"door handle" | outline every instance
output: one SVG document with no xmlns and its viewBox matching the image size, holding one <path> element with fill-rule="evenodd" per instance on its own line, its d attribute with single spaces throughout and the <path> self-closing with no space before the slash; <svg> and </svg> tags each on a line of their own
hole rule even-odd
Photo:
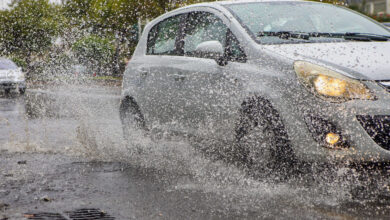
<svg viewBox="0 0 390 220">
<path fill-rule="evenodd" d="M 141 77 L 145 78 L 148 74 L 148 72 L 146 71 L 141 71 L 140 74 Z"/>
<path fill-rule="evenodd" d="M 140 78 L 141 80 L 145 80 L 147 78 L 148 72 L 146 71 L 140 71 Z"/>
<path fill-rule="evenodd" d="M 237 79 L 237 78 L 226 75 L 224 75 L 224 79 L 230 82 L 230 83 L 235 85 L 239 83 L 239 79 Z"/>
<path fill-rule="evenodd" d="M 143 84 L 146 80 L 148 73 L 146 70 L 138 69 L 136 72 L 136 81 L 138 86 L 139 84 L 139 86 Z"/>
<path fill-rule="evenodd" d="M 238 85 L 239 80 L 236 78 L 231 78 L 230 81 L 231 83 L 236 85 L 237 83 Z"/>
<path fill-rule="evenodd" d="M 176 75 L 173 75 L 174 80 L 177 82 L 181 82 L 185 80 L 187 78 L 183 75 L 179 74 L 174 74 Z"/>
</svg>

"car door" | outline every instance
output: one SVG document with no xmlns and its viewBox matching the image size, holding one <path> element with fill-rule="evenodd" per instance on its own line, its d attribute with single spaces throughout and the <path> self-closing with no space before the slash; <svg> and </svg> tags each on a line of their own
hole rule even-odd
<svg viewBox="0 0 390 220">
<path fill-rule="evenodd" d="M 187 15 L 186 25 L 183 38 L 183 51 L 184 55 L 181 68 L 176 71 L 184 76 L 185 83 L 180 87 L 175 87 L 179 90 L 175 94 L 184 94 L 186 101 L 184 105 L 181 105 L 181 123 L 187 132 L 206 138 L 215 138 L 224 139 L 233 137 L 234 125 L 243 94 L 242 82 L 239 77 L 240 70 L 245 62 L 245 56 L 237 41 L 230 31 L 227 24 L 220 18 L 214 14 L 209 12 L 194 12 Z M 227 64 L 223 66 L 217 64 L 215 60 L 196 53 L 196 49 L 199 44 L 208 41 L 218 41 L 224 46 Z"/>
<path fill-rule="evenodd" d="M 138 84 L 137 101 L 144 115 L 147 122 L 150 127 L 163 126 L 171 124 L 175 117 L 174 110 L 175 112 L 175 99 L 174 91 L 172 87 L 172 80 L 176 79 L 172 77 L 176 75 L 176 65 L 180 64 L 180 59 L 177 58 L 183 55 L 178 49 L 177 42 L 180 33 L 180 28 L 185 15 L 181 14 L 167 18 L 152 27 L 148 35 L 147 50 L 145 56 L 138 61 L 133 62 L 138 64 L 135 69 Z"/>
</svg>

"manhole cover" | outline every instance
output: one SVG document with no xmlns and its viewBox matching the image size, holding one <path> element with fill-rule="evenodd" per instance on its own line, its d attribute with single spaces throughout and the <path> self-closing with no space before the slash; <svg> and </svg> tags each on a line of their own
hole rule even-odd
<svg viewBox="0 0 390 220">
<path fill-rule="evenodd" d="M 115 218 L 109 215 L 103 211 L 99 209 L 76 209 L 78 210 L 64 212 L 64 214 L 56 213 L 43 212 L 39 213 L 28 213 L 24 214 L 24 217 L 28 219 L 37 220 L 90 220 L 114 220 Z"/>
<path fill-rule="evenodd" d="M 105 212 L 98 209 L 80 209 L 70 212 L 65 212 L 69 217 L 70 219 L 75 220 L 90 220 L 94 219 L 99 220 L 114 220 L 114 217 L 112 217 L 105 213 Z"/>
</svg>

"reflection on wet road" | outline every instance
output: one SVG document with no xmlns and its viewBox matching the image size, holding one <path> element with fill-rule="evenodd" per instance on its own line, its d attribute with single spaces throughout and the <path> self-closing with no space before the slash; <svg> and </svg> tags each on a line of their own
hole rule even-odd
<svg viewBox="0 0 390 220">
<path fill-rule="evenodd" d="M 0 149 L 7 149 L 11 151 L 22 151 L 26 148 L 43 149 L 54 151 L 60 150 L 60 149 L 74 144 L 75 136 L 75 131 L 77 124 L 74 119 L 66 118 L 58 118 L 49 120 L 46 118 L 31 118 L 26 112 L 26 101 L 24 97 L 17 96 L 11 97 L 0 98 Z"/>
<path fill-rule="evenodd" d="M 131 146 L 123 143 L 118 113 L 120 88 L 74 87 L 54 88 L 56 89 L 31 90 L 24 96 L 13 94 L 8 97 L 0 94 L 0 219 L 23 219 L 23 213 L 51 212 L 63 214 L 67 211 L 85 208 L 94 208 L 103 210 L 117 219 L 211 219 L 308 218 L 342 219 L 375 217 L 387 219 L 390 215 L 390 201 L 388 171 L 382 171 L 375 174 L 368 172 L 362 174 L 355 169 L 343 168 L 327 173 L 305 174 L 283 183 L 275 183 L 271 180 L 253 179 L 237 168 L 204 157 L 187 143 L 181 139 L 162 140 L 155 142 L 143 136 L 134 136 Z"/>
</svg>

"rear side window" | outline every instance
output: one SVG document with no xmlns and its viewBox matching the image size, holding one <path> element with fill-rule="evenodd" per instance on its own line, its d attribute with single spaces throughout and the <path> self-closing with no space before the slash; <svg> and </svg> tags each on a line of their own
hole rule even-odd
<svg viewBox="0 0 390 220">
<path fill-rule="evenodd" d="M 16 69 L 18 68 L 17 65 L 10 60 L 6 59 L 0 59 L 0 70 Z"/>
<path fill-rule="evenodd" d="M 176 44 L 180 27 L 181 20 L 183 15 L 176 15 L 178 16 L 171 17 L 162 21 L 153 27 L 150 31 L 148 37 L 147 54 L 152 55 L 179 55 Z"/>
</svg>

